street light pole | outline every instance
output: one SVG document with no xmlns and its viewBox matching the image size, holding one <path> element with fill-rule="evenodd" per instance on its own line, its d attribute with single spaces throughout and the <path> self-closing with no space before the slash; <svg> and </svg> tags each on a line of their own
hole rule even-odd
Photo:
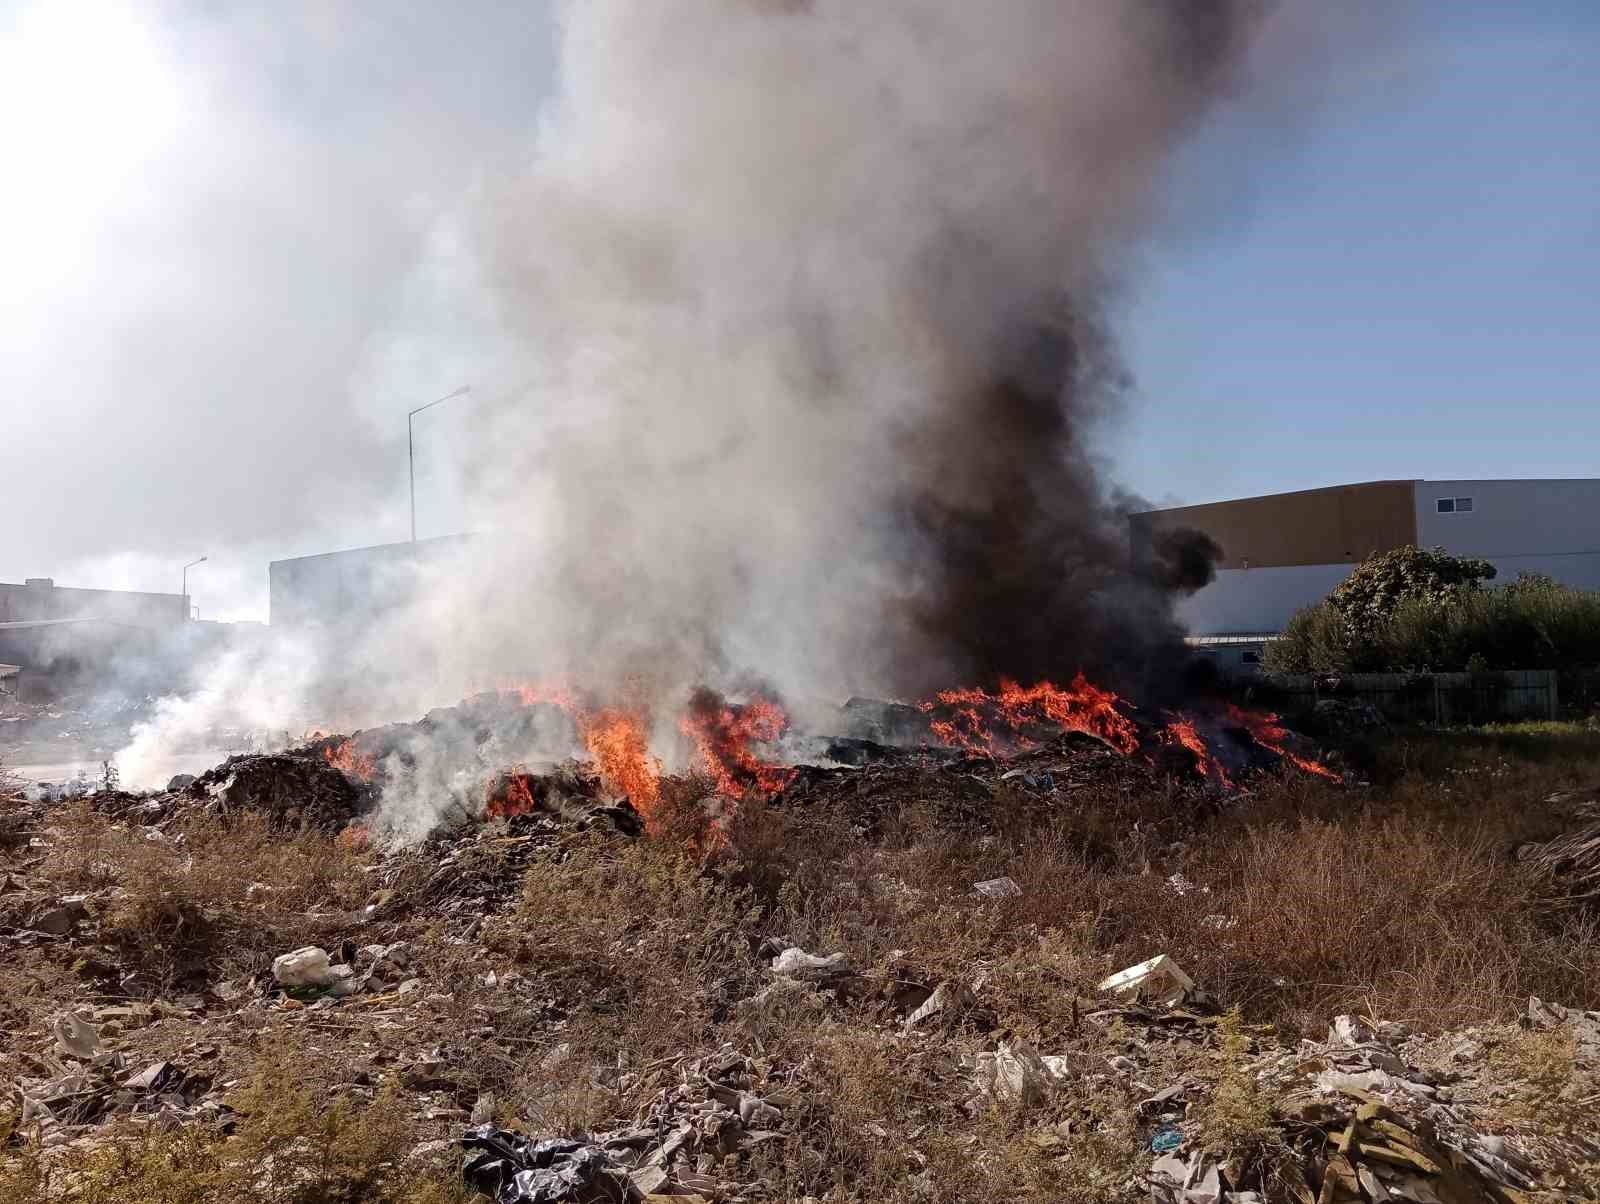
<svg viewBox="0 0 1600 1204">
<path fill-rule="evenodd" d="M 183 566 L 182 585 L 183 611 L 185 622 L 190 621 L 190 609 L 187 591 L 187 573 L 190 568 L 207 561 L 208 556 L 203 556 Z"/>
<path fill-rule="evenodd" d="M 410 520 L 411 542 L 416 543 L 415 471 L 413 421 L 415 415 L 440 404 L 470 392 L 470 387 L 463 386 L 449 394 L 408 412 L 408 454 L 410 485 Z"/>
</svg>

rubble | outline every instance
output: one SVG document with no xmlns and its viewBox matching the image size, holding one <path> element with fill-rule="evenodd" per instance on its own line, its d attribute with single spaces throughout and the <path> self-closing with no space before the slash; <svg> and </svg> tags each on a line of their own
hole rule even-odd
<svg viewBox="0 0 1600 1204">
<path fill-rule="evenodd" d="M 318 755 L 304 749 L 292 752 L 232 756 L 185 788 L 188 792 L 214 800 L 222 811 L 250 810 L 264 814 L 277 825 L 288 829 L 316 828 L 333 833 L 374 807 L 379 793 L 374 785 L 355 781 Z"/>
<path fill-rule="evenodd" d="M 1160 1004 L 1177 1003 L 1195 990 L 1195 983 L 1171 958 L 1163 954 L 1112 975 L 1098 985 L 1098 990 L 1127 1000 L 1146 1000 Z"/>
<path fill-rule="evenodd" d="M 784 1111 L 796 1103 L 793 1097 L 764 1083 L 755 1063 L 729 1045 L 710 1055 L 680 1059 L 650 1071 L 651 1081 L 661 1085 L 632 1123 L 575 1140 L 552 1138 L 533 1139 L 486 1124 L 468 1129 L 459 1142 L 468 1150 L 464 1172 L 469 1185 L 505 1204 L 545 1201 L 645 1200 L 668 1195 L 678 1199 L 694 1192 L 721 1198 L 727 1189 L 718 1173 L 732 1156 L 747 1153 L 766 1143 L 783 1140 Z"/>
<path fill-rule="evenodd" d="M 469 1129 L 458 1142 L 466 1152 L 462 1174 L 467 1184 L 501 1204 L 555 1204 L 566 1201 L 589 1204 L 635 1198 L 629 1179 L 603 1149 L 586 1142 L 556 1138 L 530 1139 L 519 1133 L 485 1125 Z"/>
</svg>

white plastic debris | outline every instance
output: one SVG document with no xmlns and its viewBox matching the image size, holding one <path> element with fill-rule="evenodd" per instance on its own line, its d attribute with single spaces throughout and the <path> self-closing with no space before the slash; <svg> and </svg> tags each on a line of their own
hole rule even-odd
<svg viewBox="0 0 1600 1204">
<path fill-rule="evenodd" d="M 298 949 L 280 956 L 274 960 L 272 970 L 275 981 L 285 987 L 328 987 L 336 980 L 327 951 L 319 947 L 312 946 Z"/>
<path fill-rule="evenodd" d="M 971 1008 L 975 1000 L 969 990 L 961 984 L 947 980 L 940 983 L 929 997 L 907 1017 L 903 1031 L 909 1033 L 924 1022 L 947 1010 Z"/>
<path fill-rule="evenodd" d="M 1126 1000 L 1142 1000 L 1159 1004 L 1176 1004 L 1195 988 L 1195 982 L 1167 955 L 1163 954 L 1128 968 L 1103 980 L 1098 987 L 1099 991 L 1115 995 Z"/>
<path fill-rule="evenodd" d="M 475 1126 L 488 1124 L 493 1120 L 496 1109 L 496 1097 L 491 1093 L 483 1093 L 478 1096 L 471 1112 L 470 1123 Z"/>
<path fill-rule="evenodd" d="M 99 1035 L 95 1026 L 72 1012 L 63 1012 L 52 1020 L 52 1032 L 61 1051 L 73 1057 L 86 1061 L 92 1060 L 99 1051 L 100 1045 Z"/>
<path fill-rule="evenodd" d="M 976 893 L 985 897 L 997 899 L 1003 898 L 1020 897 L 1023 893 L 1019 884 L 1013 879 L 1008 876 L 976 883 L 974 889 Z"/>
<path fill-rule="evenodd" d="M 1042 1102 L 1046 1094 L 1057 1085 L 1058 1077 L 1051 1065 L 1026 1041 L 1020 1038 L 1012 1041 L 1002 1041 L 995 1052 L 978 1054 L 975 1061 L 975 1084 L 982 1095 L 998 1101 L 1029 1106 Z M 1050 1059 L 1059 1066 L 1060 1059 Z"/>
<path fill-rule="evenodd" d="M 805 981 L 820 982 L 847 976 L 851 973 L 844 954 L 839 953 L 826 957 L 812 955 L 797 947 L 783 950 L 772 962 L 771 969 L 777 974 Z"/>
</svg>

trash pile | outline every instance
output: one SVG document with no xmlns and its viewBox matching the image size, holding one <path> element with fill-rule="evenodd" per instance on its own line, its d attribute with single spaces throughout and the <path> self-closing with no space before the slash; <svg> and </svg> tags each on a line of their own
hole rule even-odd
<svg viewBox="0 0 1600 1204">
<path fill-rule="evenodd" d="M 798 765 L 786 786 L 770 800 L 774 808 L 812 813 L 843 824 L 867 839 L 879 834 L 912 799 L 944 830 L 975 833 L 991 831 L 1000 823 L 1020 822 L 1046 815 L 1083 793 L 1132 792 L 1155 788 L 1163 781 L 1181 793 L 1186 788 L 1198 799 L 1204 792 L 1204 780 L 1189 773 L 1167 774 L 1153 760 L 1126 756 L 1094 736 L 1068 732 L 1037 749 L 1002 759 L 976 755 L 955 755 L 946 750 L 886 749 L 871 756 L 862 755 L 858 765 Z"/>
<path fill-rule="evenodd" d="M 650 1067 L 630 1075 L 634 1089 L 656 1088 L 651 1099 L 630 1125 L 573 1139 L 552 1136 L 533 1138 L 489 1124 L 470 1127 L 457 1143 L 465 1150 L 463 1176 L 467 1183 L 499 1204 L 554 1204 L 559 1201 L 575 1202 L 707 1198 L 724 1199 L 737 1193 L 737 1185 L 721 1173 L 763 1143 L 781 1141 L 785 1109 L 792 1109 L 798 1097 L 768 1075 L 764 1077 L 753 1060 L 726 1044 L 713 1054 Z"/>
<path fill-rule="evenodd" d="M 1403 1025 L 1372 1026 L 1350 1015 L 1335 1018 L 1324 1042 L 1303 1042 L 1298 1050 L 1275 1052 L 1256 1061 L 1251 1071 L 1280 1093 L 1276 1108 L 1299 1162 L 1281 1168 L 1295 1197 L 1310 1201 L 1402 1200 L 1430 1204 L 1434 1201 L 1492 1201 L 1515 1204 L 1537 1185 L 1535 1161 L 1508 1136 L 1480 1133 L 1457 1099 L 1467 1100 L 1484 1047 L 1467 1039 L 1456 1048 L 1457 1067 L 1448 1072 L 1426 1069 L 1402 1054 L 1409 1033 Z"/>
<path fill-rule="evenodd" d="M 236 755 L 202 775 L 186 789 L 193 797 L 213 799 L 219 811 L 254 811 L 268 816 L 275 825 L 289 830 L 315 828 L 334 833 L 376 805 L 378 792 L 329 764 L 327 760 L 306 750 L 281 753 Z"/>
<path fill-rule="evenodd" d="M 1312 1204 L 1515 1204 L 1569 1197 L 1575 1170 L 1600 1163 L 1600 1136 L 1560 1139 L 1545 1131 L 1535 1142 L 1482 1124 L 1507 1089 L 1488 1072 L 1488 1050 L 1507 1034 L 1477 1029 L 1430 1040 L 1400 1024 L 1371 1025 L 1350 1015 L 1335 1018 L 1324 1040 L 1281 1048 L 1264 1027 L 1242 1029 L 1254 1050 L 1219 1073 L 1259 1096 L 1265 1128 L 1255 1139 L 1269 1151 L 1218 1148 L 1204 1126 L 1205 1107 L 1220 1080 L 1216 1071 L 1161 1083 L 1161 1066 L 1204 1065 L 1203 1052 L 1229 1054 L 1217 1035 L 1225 1020 L 1170 957 L 1159 956 L 1105 979 L 1098 989 L 1118 1002 L 1084 1014 L 1083 1020 L 1116 1038 L 1108 1068 L 1143 1096 L 1133 1109 L 1153 1157 L 1144 1183 L 1152 1204 L 1253 1204 L 1281 1200 Z M 1084 1069 L 1065 1056 L 1042 1054 L 1024 1039 L 1009 1036 L 967 1062 L 975 1091 L 966 1108 L 974 1114 L 996 1105 L 1036 1109 L 1080 1081 Z M 1532 999 L 1522 1028 L 1567 1033 L 1589 1071 L 1600 1068 L 1600 1013 L 1584 1013 Z M 1442 1045 L 1448 1069 L 1423 1065 Z M 1039 1142 L 1071 1158 L 1070 1134 L 1063 1142 Z"/>
<path fill-rule="evenodd" d="M 15 1083 L 16 1128 L 35 1132 L 44 1148 L 59 1146 L 81 1137 L 115 1116 L 134 1116 L 148 1120 L 221 1123 L 228 1111 L 207 1074 L 189 1071 L 169 1060 L 131 1066 L 123 1053 L 107 1043 L 118 1034 L 165 1017 L 184 1017 L 189 1010 L 168 1005 L 126 1004 L 62 1011 L 51 1021 L 52 1047 L 27 1057 L 34 1073 L 19 1076 Z"/>
</svg>

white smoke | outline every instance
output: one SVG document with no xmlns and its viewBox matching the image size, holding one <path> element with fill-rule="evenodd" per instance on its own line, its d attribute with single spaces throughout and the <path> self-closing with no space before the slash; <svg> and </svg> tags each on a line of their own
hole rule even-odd
<svg viewBox="0 0 1600 1204">
<path fill-rule="evenodd" d="M 788 696 L 829 696 L 960 676 L 974 665 L 907 620 L 943 590 L 935 534 L 909 521 L 907 501 L 929 497 L 982 512 L 997 468 L 1015 457 L 1052 465 L 1077 521 L 1099 541 L 1113 514 L 1081 448 L 1081 435 L 1114 403 L 1119 374 L 1097 317 L 1129 242 L 1147 222 L 1169 152 L 1232 84 L 1264 16 L 1243 0 L 873 0 L 569 0 L 559 5 L 559 90 L 542 117 L 526 171 L 481 189 L 434 239 L 449 255 L 422 270 L 451 312 L 483 315 L 470 444 L 464 471 L 475 525 L 516 536 L 470 550 L 406 616 L 373 616 L 318 664 L 307 694 L 362 682 L 378 718 L 526 674 L 576 681 L 603 694 L 624 684 L 668 707 L 699 681 L 733 689 L 758 677 Z M 1082 360 L 1059 396 L 1068 434 L 1061 457 L 967 418 L 974 398 L 1013 367 L 1018 333 L 1061 326 L 1063 315 L 1093 335 L 1071 343 Z M 418 831 L 432 782 L 397 797 L 406 832 Z M 150 746 L 207 708 L 199 699 L 140 737 Z M 291 688 L 271 701 L 274 720 L 307 708 Z M 401 343 L 426 348 L 426 305 Z"/>
</svg>

